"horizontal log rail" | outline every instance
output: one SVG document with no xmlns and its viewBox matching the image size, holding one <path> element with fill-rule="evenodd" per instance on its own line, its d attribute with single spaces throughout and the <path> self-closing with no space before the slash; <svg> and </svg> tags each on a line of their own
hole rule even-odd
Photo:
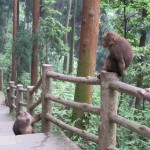
<svg viewBox="0 0 150 150">
<path fill-rule="evenodd" d="M 66 75 L 50 71 L 47 72 L 47 77 L 50 77 L 56 79 L 70 82 L 77 83 L 81 83 L 93 85 L 100 85 L 100 80 L 96 77 L 86 76 L 88 77 L 79 77 Z"/>
<path fill-rule="evenodd" d="M 130 85 L 127 84 L 120 81 L 114 81 L 109 83 L 109 87 L 114 90 L 118 90 L 117 91 L 125 93 L 136 97 L 142 99 L 149 101 L 150 101 L 150 92 L 148 90 L 137 87 Z"/>
<path fill-rule="evenodd" d="M 17 86 L 13 85 L 10 86 L 15 89 L 17 88 Z"/>
<path fill-rule="evenodd" d="M 37 83 L 30 92 L 30 94 L 32 94 L 37 91 L 37 90 L 40 86 L 42 83 L 42 79 L 41 77 Z"/>
<path fill-rule="evenodd" d="M 27 92 L 27 89 L 19 89 L 19 91 L 23 92 Z"/>
<path fill-rule="evenodd" d="M 75 102 L 63 99 L 59 97 L 51 95 L 52 94 L 48 94 L 44 97 L 47 99 L 51 100 L 55 102 L 57 102 L 70 107 L 77 108 L 84 110 L 86 112 L 88 112 L 96 115 L 100 115 L 100 108 L 95 106 L 91 106 L 90 104 L 83 103 Z"/>
<path fill-rule="evenodd" d="M 106 149 L 109 150 L 120 150 L 114 146 L 115 145 L 111 145 Z"/>
<path fill-rule="evenodd" d="M 19 102 L 20 105 L 27 107 L 27 104 L 22 102 Z"/>
<path fill-rule="evenodd" d="M 68 131 L 72 132 L 88 140 L 92 141 L 96 143 L 98 143 L 98 136 L 96 136 L 83 130 L 77 128 L 64 123 L 65 122 L 63 122 L 58 119 L 57 119 L 51 115 L 47 113 L 46 115 L 46 119 L 50 121 L 56 125 L 67 130 Z"/>
<path fill-rule="evenodd" d="M 116 115 L 110 112 L 110 120 L 120 125 L 121 125 L 126 128 L 141 135 L 141 136 L 150 138 L 150 128 L 148 128 L 148 127 L 144 125 L 140 125 L 134 122 L 124 118 L 118 115 Z"/>
<path fill-rule="evenodd" d="M 11 96 L 11 98 L 16 99 L 16 96 Z"/>
<path fill-rule="evenodd" d="M 42 101 L 41 97 L 31 106 L 30 107 L 31 110 L 35 109 Z"/>
</svg>

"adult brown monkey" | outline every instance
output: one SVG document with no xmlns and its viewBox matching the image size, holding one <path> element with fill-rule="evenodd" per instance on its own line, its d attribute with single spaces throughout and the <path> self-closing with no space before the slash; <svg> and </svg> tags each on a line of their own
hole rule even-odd
<svg viewBox="0 0 150 150">
<path fill-rule="evenodd" d="M 28 112 L 24 112 L 20 114 L 16 119 L 13 126 L 13 130 L 16 136 L 17 135 L 26 134 L 30 134 L 34 132 L 32 125 L 32 124 L 34 121 L 34 117 L 32 117 Z"/>
<path fill-rule="evenodd" d="M 117 73 L 118 76 L 121 77 L 123 76 L 125 71 L 128 67 L 133 59 L 132 48 L 129 42 L 124 38 L 120 36 L 115 33 L 111 32 L 107 32 L 107 33 L 103 35 L 102 39 L 102 43 L 103 47 L 108 49 L 109 53 L 109 54 L 106 59 L 106 60 L 102 69 L 103 70 L 110 72 L 114 72 Z M 100 73 L 97 77 L 100 79 Z"/>
</svg>

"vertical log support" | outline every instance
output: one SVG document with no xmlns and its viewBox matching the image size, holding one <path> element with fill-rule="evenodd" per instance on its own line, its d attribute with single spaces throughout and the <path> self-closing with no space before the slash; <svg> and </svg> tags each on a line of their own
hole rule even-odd
<svg viewBox="0 0 150 150">
<path fill-rule="evenodd" d="M 10 104 L 10 90 L 8 86 L 6 92 L 7 92 L 6 95 L 5 102 L 6 106 L 11 107 L 9 106 Z"/>
<path fill-rule="evenodd" d="M 52 92 L 51 85 L 52 87 L 52 79 L 47 77 L 47 75 L 46 77 L 47 71 L 52 71 L 52 65 L 44 64 L 42 66 L 42 92 L 41 96 L 42 100 L 42 127 L 41 131 L 44 133 L 46 132 L 50 132 L 52 127 L 52 123 L 50 122 L 46 119 L 46 115 L 47 113 L 51 114 L 52 112 L 52 110 L 51 101 L 50 101 L 46 99 L 45 100 L 45 96 L 47 93 L 51 94 Z"/>
<path fill-rule="evenodd" d="M 23 85 L 22 84 L 18 84 L 17 87 L 16 100 L 16 107 L 17 105 L 16 113 L 16 117 L 21 113 L 19 112 L 23 112 L 23 106 L 19 104 L 21 103 L 19 102 L 23 102 L 23 91 L 20 90 L 23 89 Z"/>
<path fill-rule="evenodd" d="M 9 83 L 10 95 L 10 104 L 9 102 L 10 109 L 10 113 L 14 113 L 15 111 L 15 107 L 14 109 L 13 104 L 15 104 L 15 100 L 14 100 L 13 96 L 15 96 L 15 90 L 13 86 L 15 86 L 15 82 L 14 81 L 10 81 Z"/>
<path fill-rule="evenodd" d="M 32 116 L 34 113 L 34 111 L 30 109 L 30 106 L 34 103 L 34 99 L 35 95 L 34 92 L 32 95 L 30 92 L 33 88 L 33 86 L 28 86 L 27 89 L 27 110 Z"/>
<path fill-rule="evenodd" d="M 3 91 L 3 69 L 0 68 L 0 91 Z"/>
<path fill-rule="evenodd" d="M 101 74 L 101 112 L 100 117 L 101 115 L 101 121 L 99 135 L 99 150 L 107 150 L 107 148 L 111 145 L 116 146 L 116 124 L 110 121 L 109 117 L 109 113 L 110 111 L 114 113 L 115 114 L 117 114 L 118 100 L 118 92 L 109 88 L 109 83 L 112 81 L 117 81 L 118 79 L 115 73 L 105 72 L 107 71 L 102 71 Z"/>
</svg>

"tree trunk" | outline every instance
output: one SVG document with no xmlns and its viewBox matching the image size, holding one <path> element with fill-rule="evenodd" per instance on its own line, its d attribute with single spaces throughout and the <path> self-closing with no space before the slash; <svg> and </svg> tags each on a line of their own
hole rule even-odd
<svg viewBox="0 0 150 150">
<path fill-rule="evenodd" d="M 139 46 L 140 47 L 145 46 L 146 36 L 146 31 L 142 30 L 141 33 L 140 41 Z M 136 86 L 138 87 L 142 87 L 143 83 L 143 79 L 144 77 L 143 73 L 139 73 L 137 76 L 137 81 Z M 137 111 L 138 113 L 141 109 L 141 99 L 137 98 L 136 97 L 135 106 L 135 108 L 139 111 Z M 142 57 L 139 61 L 140 62 L 142 62 L 143 61 Z"/>
<path fill-rule="evenodd" d="M 77 72 L 77 76 L 84 76 L 82 77 L 89 76 L 93 76 L 95 71 L 96 61 L 96 55 L 98 44 L 99 25 L 100 5 L 100 0 L 93 1 L 89 0 L 83 0 L 82 15 L 82 24 L 81 29 L 80 44 L 79 55 Z M 84 103 L 91 103 L 93 86 L 81 84 L 76 84 L 75 94 L 74 101 Z M 77 119 L 80 119 L 76 122 L 76 126 L 80 128 L 84 129 L 86 123 L 88 123 L 88 118 L 85 118 L 84 112 L 78 109 L 73 109 L 73 113 L 72 117 L 73 121 Z M 84 122 L 84 124 L 82 120 L 86 121 Z"/>
<path fill-rule="evenodd" d="M 70 75 L 73 71 L 74 63 L 74 52 L 75 38 L 75 26 L 76 18 L 76 14 L 77 0 L 73 0 L 73 5 L 72 3 L 73 9 L 73 14 L 72 27 L 72 31 L 71 46 L 70 52 L 69 55 L 70 53 L 69 62 L 69 73 Z"/>
<path fill-rule="evenodd" d="M 18 5 L 17 7 L 18 2 L 17 1 L 19 0 L 13 0 L 13 41 L 14 43 L 17 35 L 17 31 L 18 27 L 17 28 L 18 20 L 17 21 L 18 18 L 18 11 L 17 13 L 18 9 Z M 15 53 L 14 49 L 12 49 L 12 81 L 16 82 L 16 76 L 17 62 L 17 57 Z"/>
<path fill-rule="evenodd" d="M 141 29 L 141 35 L 140 40 L 139 47 L 141 47 L 145 46 L 146 38 L 146 31 L 143 29 Z M 136 86 L 138 87 L 142 87 L 144 75 L 141 73 L 140 72 L 137 76 L 137 81 Z M 138 113 L 141 109 L 141 99 L 137 98 L 136 97 L 135 106 L 135 108 L 139 111 L 137 111 Z M 147 18 L 148 13 L 147 15 L 147 11 L 144 7 L 142 11 L 142 15 L 143 21 L 146 16 Z M 139 62 L 142 62 L 144 60 L 140 59 Z"/>
<path fill-rule="evenodd" d="M 48 38 L 46 38 L 46 63 L 47 65 L 49 61 L 48 57 L 49 59 L 48 54 Z"/>
<path fill-rule="evenodd" d="M 33 85 L 33 86 L 37 83 L 38 79 L 38 31 L 37 31 L 39 23 L 39 19 L 40 7 L 40 0 L 33 0 L 33 36 L 34 38 L 32 52 L 32 58 L 31 73 L 31 85 Z"/>
<path fill-rule="evenodd" d="M 67 73 L 68 59 L 68 48 L 69 50 L 68 45 L 68 34 L 66 31 L 65 38 L 65 43 L 67 47 L 66 54 L 64 57 L 64 61 L 63 70 L 64 73 Z M 67 13 L 66 24 L 66 28 L 68 28 L 69 24 L 70 16 L 71 6 L 72 0 L 68 0 L 67 9 Z"/>
</svg>

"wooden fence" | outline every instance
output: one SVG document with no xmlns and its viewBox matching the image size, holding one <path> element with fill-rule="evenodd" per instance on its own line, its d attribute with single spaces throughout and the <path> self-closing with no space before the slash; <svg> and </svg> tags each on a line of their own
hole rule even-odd
<svg viewBox="0 0 150 150">
<path fill-rule="evenodd" d="M 48 132 L 52 131 L 52 123 L 70 132 L 72 132 L 86 139 L 87 140 L 92 141 L 98 144 L 100 150 L 117 150 L 116 145 L 116 125 L 118 124 L 128 129 L 141 135 L 141 136 L 150 138 L 150 128 L 146 127 L 145 125 L 141 125 L 129 120 L 122 117 L 117 114 L 118 102 L 118 91 L 149 101 L 150 101 L 150 92 L 144 89 L 133 86 L 119 81 L 115 73 L 110 73 L 103 71 L 101 73 L 101 81 L 95 77 L 81 77 L 69 76 L 53 72 L 51 65 L 44 64 L 42 67 L 42 77 L 35 86 L 28 86 L 26 90 L 22 87 L 24 86 L 20 84 L 16 86 L 14 82 L 10 81 L 9 85 L 9 89 L 7 95 L 7 99 L 6 103 L 10 108 L 10 113 L 16 111 L 16 116 L 22 111 L 24 106 L 26 106 L 29 113 L 33 114 L 35 108 L 42 102 L 42 111 L 40 115 L 36 115 L 36 121 L 41 120 L 42 124 L 41 132 Z M 56 79 L 76 83 L 81 83 L 93 85 L 98 85 L 101 89 L 101 108 L 87 104 L 69 101 L 59 97 L 52 95 L 52 79 Z M 95 135 L 82 130 L 64 123 L 64 122 L 52 116 L 52 107 L 51 103 L 52 101 L 74 108 L 78 108 L 83 110 L 86 112 L 91 113 L 97 115 L 101 117 L 101 122 L 99 127 L 97 127 L 99 131 L 98 135 Z M 36 102 L 35 100 L 35 93 L 40 86 L 40 84 L 42 89 L 41 96 Z M 27 103 L 24 103 L 24 92 L 26 95 Z"/>
</svg>

